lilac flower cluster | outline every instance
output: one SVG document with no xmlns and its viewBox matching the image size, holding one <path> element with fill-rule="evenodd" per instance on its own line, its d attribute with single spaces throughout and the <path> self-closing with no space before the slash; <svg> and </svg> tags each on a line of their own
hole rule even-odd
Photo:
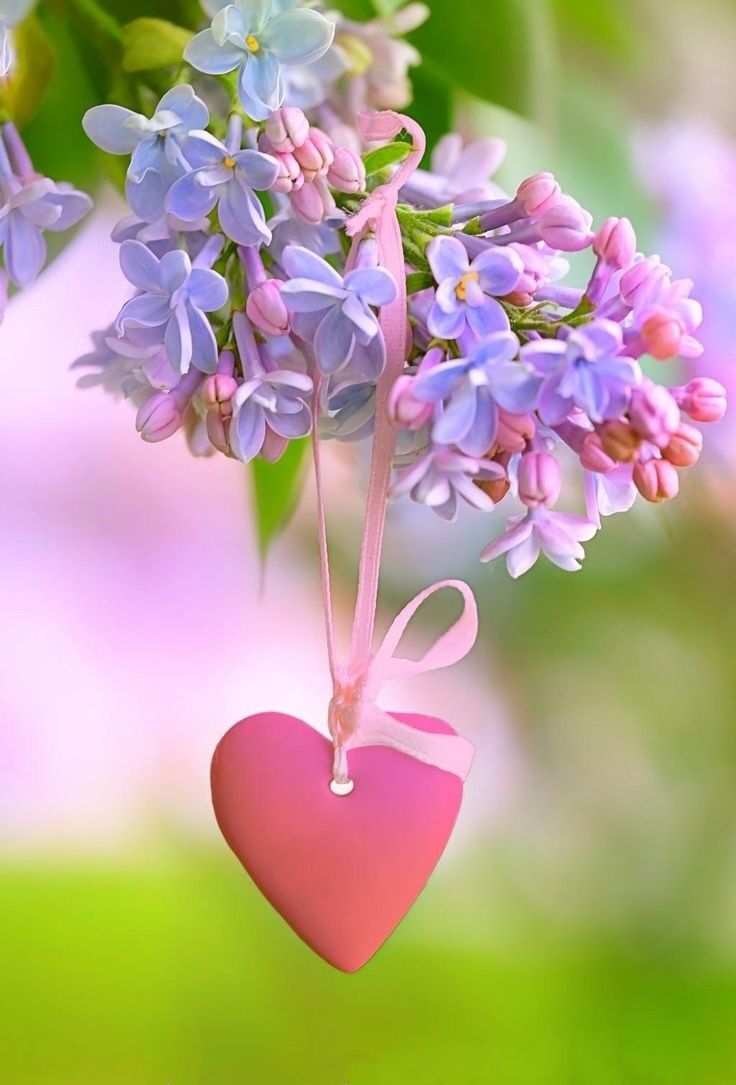
<svg viewBox="0 0 736 1085">
<path fill-rule="evenodd" d="M 378 261 L 376 242 L 366 237 L 349 258 L 344 223 L 409 150 L 401 141 L 383 149 L 363 143 L 354 117 L 361 106 L 404 106 L 409 96 L 408 70 L 417 57 L 398 36 L 426 14 L 418 4 L 363 26 L 293 0 L 242 0 L 230 5 L 205 0 L 210 22 L 184 50 L 191 81 L 168 90 L 150 118 L 118 105 L 97 106 L 83 120 L 89 138 L 108 153 L 130 156 L 125 190 L 132 214 L 115 229 L 122 269 L 136 292 L 82 363 L 100 370 L 91 380 L 122 391 L 138 407 L 137 428 L 144 440 L 157 442 L 184 428 L 194 451 L 217 451 L 246 463 L 257 457 L 272 461 L 317 426 L 313 439 L 370 440 L 386 351 L 378 316 L 396 297 L 400 285 Z M 545 172 L 526 178 L 510 198 L 490 179 L 505 150 L 498 139 L 468 144 L 451 133 L 402 190 L 399 207 L 410 307 L 405 369 L 389 393 L 388 412 L 400 435 L 393 490 L 453 521 L 462 503 L 487 512 L 511 494 L 522 508 L 481 555 L 484 562 L 504 553 L 512 577 L 529 569 L 541 553 L 564 570 L 576 570 L 604 515 L 630 508 L 638 494 L 655 503 L 677 494 L 680 470 L 697 461 L 703 440 L 692 423 L 714 420 L 726 410 L 723 388 L 704 377 L 670 390 L 646 377 L 640 361 L 697 356 L 701 313 L 689 280 L 676 280 L 659 258 L 638 253 L 633 228 L 626 219 L 609 218 L 594 232 L 590 215 Z M 568 253 L 592 252 L 593 268 L 584 290 L 563 285 Z M 567 491 L 578 467 L 579 511 L 569 511 Z M 213 75 L 221 80 L 220 96 L 208 92 Z"/>
</svg>

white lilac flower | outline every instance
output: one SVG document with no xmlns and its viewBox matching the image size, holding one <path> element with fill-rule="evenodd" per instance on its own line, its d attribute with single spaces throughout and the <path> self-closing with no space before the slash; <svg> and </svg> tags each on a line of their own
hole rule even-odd
<svg viewBox="0 0 736 1085">
<path fill-rule="evenodd" d="M 316 61 L 326 53 L 334 39 L 335 25 L 315 10 L 273 0 L 238 0 L 234 3 L 220 8 L 213 15 L 211 27 L 197 34 L 186 48 L 184 55 L 186 61 L 201 72 L 217 76 L 238 70 L 238 91 L 242 105 L 254 120 L 264 120 L 284 103 L 285 93 L 282 66 L 307 65 Z"/>
</svg>

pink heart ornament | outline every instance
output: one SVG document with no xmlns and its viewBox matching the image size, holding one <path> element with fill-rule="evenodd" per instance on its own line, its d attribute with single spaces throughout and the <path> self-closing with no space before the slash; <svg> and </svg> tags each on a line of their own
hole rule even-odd
<svg viewBox="0 0 736 1085">
<path fill-rule="evenodd" d="M 331 965 L 345 972 L 357 972 L 376 952 L 400 922 L 426 884 L 444 850 L 456 821 L 464 788 L 459 777 L 384 746 L 359 747 L 349 752 L 349 772 L 355 787 L 348 796 L 336 796 L 330 789 L 333 747 L 328 739 L 294 716 L 271 712 L 247 717 L 228 731 L 216 748 L 211 767 L 212 798 L 217 821 L 225 839 L 261 892 L 304 942 Z M 417 714 L 393 713 L 394 718 L 427 733 L 456 734 L 442 719 Z"/>
</svg>

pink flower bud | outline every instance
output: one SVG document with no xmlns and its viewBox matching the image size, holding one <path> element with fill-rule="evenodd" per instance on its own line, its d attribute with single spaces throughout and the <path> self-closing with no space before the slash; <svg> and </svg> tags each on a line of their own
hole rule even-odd
<svg viewBox="0 0 736 1085">
<path fill-rule="evenodd" d="M 217 373 L 206 378 L 201 388 L 200 395 L 203 403 L 208 410 L 218 413 L 223 419 L 228 418 L 232 415 L 232 399 L 239 385 L 233 376 L 221 373 Z"/>
<path fill-rule="evenodd" d="M 285 334 L 289 331 L 290 325 L 289 314 L 281 294 L 281 284 L 279 280 L 269 279 L 256 286 L 249 294 L 246 303 L 246 312 L 253 325 L 266 334 L 273 336 L 280 336 Z"/>
<path fill-rule="evenodd" d="M 593 236 L 590 231 L 592 216 L 586 211 L 571 197 L 562 195 L 550 209 L 543 214 L 539 222 L 539 232 L 543 241 L 552 248 L 567 252 L 580 251 L 589 245 Z"/>
<path fill-rule="evenodd" d="M 143 440 L 150 443 L 154 443 L 165 440 L 174 434 L 182 425 L 184 413 L 171 393 L 157 393 L 146 401 L 139 410 L 136 417 L 136 428 Z"/>
<path fill-rule="evenodd" d="M 611 217 L 605 220 L 595 235 L 592 247 L 595 255 L 615 269 L 623 269 L 631 263 L 636 250 L 636 237 L 633 227 L 627 218 Z"/>
<path fill-rule="evenodd" d="M 703 423 L 707 423 L 720 421 L 725 415 L 727 407 L 727 393 L 723 385 L 712 379 L 704 377 L 699 377 L 692 380 L 682 388 L 675 390 L 675 396 L 682 409 L 692 420 Z"/>
<path fill-rule="evenodd" d="M 617 463 L 630 463 L 636 458 L 641 442 L 641 438 L 626 421 L 612 420 L 603 424 L 599 432 L 603 451 Z"/>
<path fill-rule="evenodd" d="M 355 151 L 346 147 L 336 147 L 334 156 L 334 160 L 328 171 L 327 177 L 330 184 L 339 191 L 350 194 L 364 191 L 366 180 L 365 166 L 359 154 Z"/>
<path fill-rule="evenodd" d="M 502 409 L 498 409 L 498 423 L 495 442 L 499 448 L 505 452 L 512 453 L 523 452 L 528 441 L 533 437 L 536 427 L 533 417 L 528 414 L 513 414 Z"/>
<path fill-rule="evenodd" d="M 529 452 L 522 456 L 518 470 L 518 489 L 519 497 L 526 506 L 532 508 L 553 506 L 559 497 L 562 481 L 559 464 L 554 456 L 546 452 Z"/>
<path fill-rule="evenodd" d="M 387 409 L 389 417 L 395 425 L 409 428 L 413 430 L 418 430 L 431 418 L 433 411 L 433 405 L 420 401 L 414 396 L 413 391 L 415 378 L 409 375 L 402 375 L 396 379 L 390 391 Z"/>
<path fill-rule="evenodd" d="M 633 387 L 628 413 L 630 422 L 635 432 L 641 437 L 663 448 L 668 444 L 671 436 L 677 429 L 680 423 L 680 411 L 674 398 L 668 389 L 649 380 L 644 380 L 642 384 Z"/>
<path fill-rule="evenodd" d="M 617 467 L 617 462 L 604 450 L 601 437 L 597 432 L 591 432 L 584 438 L 580 454 L 580 460 L 583 467 L 587 470 L 604 474 L 608 473 Z"/>
<path fill-rule="evenodd" d="M 323 178 L 317 177 L 312 183 L 303 185 L 299 190 L 295 190 L 291 195 L 292 207 L 296 214 L 305 221 L 313 225 L 319 224 L 330 214 L 335 210 L 335 202 L 326 185 Z"/>
<path fill-rule="evenodd" d="M 556 205 L 561 197 L 561 189 L 553 174 L 548 172 L 539 172 L 522 181 L 517 190 L 516 197 L 516 203 L 526 217 L 539 217 Z"/>
<path fill-rule="evenodd" d="M 326 135 L 318 128 L 310 128 L 308 137 L 302 145 L 294 150 L 294 155 L 302 170 L 306 183 L 312 182 L 317 176 L 325 174 L 334 161 L 334 149 L 332 143 Z"/>
<path fill-rule="evenodd" d="M 258 142 L 259 150 L 275 158 L 279 167 L 279 171 L 276 181 L 272 187 L 272 191 L 284 194 L 289 194 L 293 191 L 300 189 L 304 183 L 304 177 L 300 166 L 293 153 L 278 151 L 266 135 L 262 135 Z"/>
<path fill-rule="evenodd" d="M 283 107 L 271 114 L 265 125 L 265 133 L 275 150 L 281 152 L 293 152 L 304 144 L 309 134 L 309 122 L 303 111 L 296 107 Z"/>
<path fill-rule="evenodd" d="M 674 498 L 679 491 L 679 478 L 676 470 L 672 463 L 663 459 L 653 459 L 646 462 L 637 462 L 633 469 L 633 480 L 639 493 L 649 502 L 658 503 Z"/>
<path fill-rule="evenodd" d="M 644 320 L 641 329 L 641 337 L 647 352 L 658 360 L 666 360 L 675 356 L 679 351 L 684 332 L 682 324 L 678 317 L 672 312 L 665 310 L 658 310 Z"/>
<path fill-rule="evenodd" d="M 220 414 L 213 411 L 208 411 L 206 417 L 206 428 L 209 439 L 214 448 L 226 455 L 231 456 L 232 454 L 229 443 L 229 435 L 230 419 L 223 419 Z"/>
<path fill-rule="evenodd" d="M 669 270 L 661 261 L 657 255 L 638 259 L 623 274 L 620 281 L 620 295 L 625 304 L 632 308 L 642 305 L 647 299 L 655 295 L 669 275 Z"/>
<path fill-rule="evenodd" d="M 662 453 L 663 457 L 678 468 L 684 468 L 692 466 L 698 461 L 702 452 L 703 444 L 702 433 L 695 427 L 686 423 L 682 423 L 679 428 L 672 436 L 669 443 Z"/>
</svg>

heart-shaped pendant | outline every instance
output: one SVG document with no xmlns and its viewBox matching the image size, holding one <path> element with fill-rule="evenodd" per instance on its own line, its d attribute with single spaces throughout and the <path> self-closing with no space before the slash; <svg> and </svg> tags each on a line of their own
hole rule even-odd
<svg viewBox="0 0 736 1085">
<path fill-rule="evenodd" d="M 397 926 L 427 882 L 443 852 L 459 812 L 464 787 L 459 777 L 384 746 L 358 747 L 350 753 L 350 775 L 355 785 L 350 795 L 338 796 L 330 790 L 333 750 L 332 742 L 298 718 L 274 712 L 249 717 L 234 726 L 221 740 L 213 757 L 211 774 L 213 803 L 218 824 L 227 842 L 260 890 L 302 940 L 334 967 L 354 973 L 368 961 Z M 455 734 L 446 722 L 423 715 L 394 713 L 395 718 L 423 732 Z"/>
</svg>

